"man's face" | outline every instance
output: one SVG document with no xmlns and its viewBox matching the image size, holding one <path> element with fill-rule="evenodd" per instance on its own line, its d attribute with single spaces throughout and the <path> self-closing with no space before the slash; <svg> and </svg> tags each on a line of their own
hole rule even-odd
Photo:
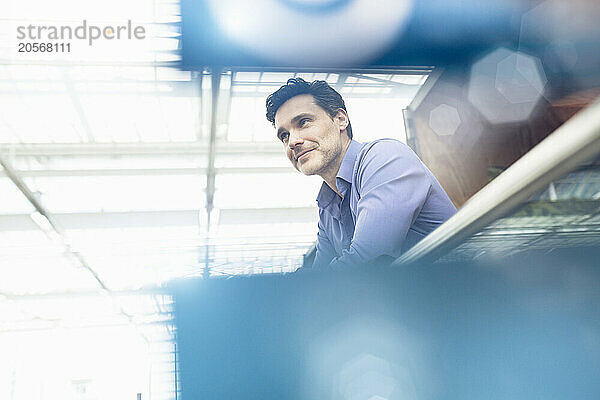
<svg viewBox="0 0 600 400">
<path fill-rule="evenodd" d="M 293 97 L 284 103 L 277 111 L 275 117 L 275 126 L 278 138 L 282 141 L 288 157 L 295 168 L 306 175 L 325 175 L 340 166 L 346 145 L 350 140 L 345 131 L 348 121 L 347 116 L 342 110 L 333 118 L 322 108 L 316 104 L 311 94 L 304 94 Z"/>
</svg>

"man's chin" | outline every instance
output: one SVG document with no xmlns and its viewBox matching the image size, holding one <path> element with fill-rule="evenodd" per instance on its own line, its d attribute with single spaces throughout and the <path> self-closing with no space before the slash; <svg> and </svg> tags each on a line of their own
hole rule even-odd
<svg viewBox="0 0 600 400">
<path fill-rule="evenodd" d="M 297 168 L 298 171 L 307 176 L 315 175 L 316 172 L 314 168 L 310 168 L 310 166 L 302 165 L 298 165 Z"/>
<path fill-rule="evenodd" d="M 307 176 L 310 176 L 315 175 L 315 171 L 311 170 L 303 169 L 299 169 L 299 171 L 303 174 Z"/>
</svg>

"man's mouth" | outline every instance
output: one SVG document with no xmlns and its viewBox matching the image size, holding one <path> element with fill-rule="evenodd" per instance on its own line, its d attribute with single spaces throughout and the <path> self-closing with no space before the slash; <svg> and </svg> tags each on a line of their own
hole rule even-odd
<svg viewBox="0 0 600 400">
<path fill-rule="evenodd" d="M 305 150 L 297 154 L 299 155 L 296 156 L 296 160 L 299 161 L 301 157 L 302 157 L 306 154 L 312 151 L 314 149 L 307 149 L 309 150 Z"/>
</svg>

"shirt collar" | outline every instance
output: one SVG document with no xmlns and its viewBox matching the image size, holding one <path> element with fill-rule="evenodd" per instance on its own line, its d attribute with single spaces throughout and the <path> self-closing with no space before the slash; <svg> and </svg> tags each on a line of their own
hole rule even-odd
<svg viewBox="0 0 600 400">
<path fill-rule="evenodd" d="M 358 154 L 362 146 L 358 141 L 351 140 L 337 175 L 336 174 L 336 178 L 340 178 L 344 180 L 349 183 L 352 183 L 352 178 L 354 167 L 356 160 Z"/>
<path fill-rule="evenodd" d="M 335 178 L 340 178 L 351 184 L 354 167 L 358 153 L 362 147 L 361 143 L 354 140 L 351 140 L 343 159 L 339 170 Z M 329 187 L 326 182 L 323 182 L 316 200 L 319 208 L 324 208 L 328 206 L 337 194 L 334 190 Z"/>
</svg>

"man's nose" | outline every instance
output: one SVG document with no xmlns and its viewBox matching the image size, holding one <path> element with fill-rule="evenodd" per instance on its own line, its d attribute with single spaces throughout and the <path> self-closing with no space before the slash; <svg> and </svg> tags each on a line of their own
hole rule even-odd
<svg viewBox="0 0 600 400">
<path fill-rule="evenodd" d="M 297 146 L 302 144 L 303 142 L 303 138 L 299 135 L 297 133 L 291 132 L 289 133 L 290 137 L 289 135 L 288 147 L 289 145 L 290 149 L 293 149 Z"/>
</svg>

